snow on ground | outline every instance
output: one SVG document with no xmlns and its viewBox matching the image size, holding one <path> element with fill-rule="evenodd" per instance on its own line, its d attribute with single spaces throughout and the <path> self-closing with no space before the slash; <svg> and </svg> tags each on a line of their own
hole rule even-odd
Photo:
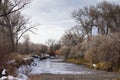
<svg viewBox="0 0 120 80">
<path fill-rule="evenodd" d="M 31 73 L 31 67 L 28 65 L 23 65 L 17 70 L 17 74 L 24 74 L 27 75 L 30 71 Z"/>
<path fill-rule="evenodd" d="M 29 73 L 31 69 L 30 68 L 29 66 L 23 66 L 25 65 L 22 66 L 16 71 L 18 75 L 17 77 L 11 76 L 13 75 L 3 76 L 1 77 L 0 80 L 7 80 L 5 79 L 10 80 L 29 80 L 28 76 L 27 78 L 27 73 Z M 2 71 L 2 75 L 4 75 L 6 70 L 5 69 Z"/>
<path fill-rule="evenodd" d="M 6 75 L 6 70 L 5 69 L 2 71 L 2 75 Z"/>
<path fill-rule="evenodd" d="M 0 80 L 7 80 L 5 79 L 10 80 L 29 80 L 29 79 L 26 75 L 22 74 L 20 74 L 16 77 L 10 75 L 1 77 Z"/>
</svg>

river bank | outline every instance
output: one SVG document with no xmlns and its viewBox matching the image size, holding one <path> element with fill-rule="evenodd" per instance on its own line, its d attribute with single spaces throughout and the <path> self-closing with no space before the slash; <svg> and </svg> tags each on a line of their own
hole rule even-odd
<svg viewBox="0 0 120 80">
<path fill-rule="evenodd" d="M 62 60 L 58 59 L 50 59 L 49 61 L 49 59 L 44 61 L 38 62 L 37 61 L 37 65 L 32 67 L 33 70 L 32 71 L 28 76 L 30 80 L 120 80 L 120 73 L 116 72 L 110 72 L 98 70 L 90 69 L 83 65 L 78 65 L 70 63 L 62 62 Z"/>
<path fill-rule="evenodd" d="M 30 80 L 120 80 L 120 74 L 106 73 L 97 73 L 95 74 L 80 74 L 82 75 L 78 74 L 45 74 L 33 75 L 29 75 Z"/>
</svg>

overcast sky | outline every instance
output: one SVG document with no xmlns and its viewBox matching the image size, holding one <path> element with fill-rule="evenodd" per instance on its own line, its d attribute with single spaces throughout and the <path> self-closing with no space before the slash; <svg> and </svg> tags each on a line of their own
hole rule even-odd
<svg viewBox="0 0 120 80">
<path fill-rule="evenodd" d="M 32 42 L 37 43 L 45 43 L 48 39 L 52 39 L 59 40 L 62 36 L 64 34 L 65 30 L 69 29 L 69 28 L 74 26 L 76 24 L 74 20 L 73 18 L 72 20 L 72 16 L 71 13 L 75 10 L 76 10 L 85 6 L 94 5 L 102 1 L 105 1 L 103 0 L 31 0 L 32 2 L 22 11 L 24 15 L 25 15 L 30 18 L 31 18 L 32 24 L 38 24 L 39 22 L 40 26 L 37 27 L 37 29 L 36 34 L 31 34 L 30 32 L 30 38 Z M 120 3 L 120 0 L 104 0 L 107 1 L 116 3 Z"/>
</svg>

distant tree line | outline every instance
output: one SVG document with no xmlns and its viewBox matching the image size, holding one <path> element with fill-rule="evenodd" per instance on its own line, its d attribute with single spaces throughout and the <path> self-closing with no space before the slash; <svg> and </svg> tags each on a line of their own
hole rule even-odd
<svg viewBox="0 0 120 80">
<path fill-rule="evenodd" d="M 47 39 L 49 40 L 45 43 L 47 44 L 44 44 L 34 43 L 30 41 L 29 35 L 24 35 L 23 37 L 24 39 L 22 43 L 19 43 L 18 48 L 18 53 L 32 55 L 48 54 L 51 56 L 53 56 L 57 55 L 57 52 L 55 51 L 59 50 L 61 46 L 60 42 L 58 42 L 52 39 Z"/>
</svg>

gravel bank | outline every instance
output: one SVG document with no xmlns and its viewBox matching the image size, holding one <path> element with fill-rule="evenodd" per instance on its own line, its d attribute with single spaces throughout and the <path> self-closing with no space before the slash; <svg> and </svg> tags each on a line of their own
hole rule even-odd
<svg viewBox="0 0 120 80">
<path fill-rule="evenodd" d="M 83 74 L 85 75 L 81 74 L 83 75 L 75 74 L 45 74 L 33 75 L 29 75 L 30 80 L 120 80 L 120 73 L 109 73 L 105 72 L 107 73 L 103 73 L 89 74 Z"/>
</svg>

